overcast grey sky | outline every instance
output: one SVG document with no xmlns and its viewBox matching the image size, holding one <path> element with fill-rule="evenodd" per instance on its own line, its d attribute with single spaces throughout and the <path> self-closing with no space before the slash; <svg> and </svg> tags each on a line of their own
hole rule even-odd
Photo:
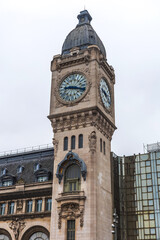
<svg viewBox="0 0 160 240">
<path fill-rule="evenodd" d="M 97 1 L 89 0 L 61 0 L 57 1 L 51 0 L 0 0 L 0 31 L 1 35 L 0 42 L 0 153 L 2 151 L 51 143 L 52 139 L 52 129 L 47 116 L 49 112 L 50 90 L 51 75 L 50 70 L 50 63 L 54 55 L 61 53 L 61 48 L 66 36 L 76 25 L 78 21 L 76 17 L 84 7 L 88 10 L 93 19 L 91 23 L 94 28 L 106 47 L 107 57 L 108 63 L 114 67 L 116 76 L 115 96 L 116 108 L 116 123 L 117 129 L 113 137 L 112 144 L 112 150 L 119 155 L 126 155 L 136 153 L 143 152 L 143 142 L 144 144 L 160 141 L 160 26 L 160 0 L 101 0 Z"/>
</svg>

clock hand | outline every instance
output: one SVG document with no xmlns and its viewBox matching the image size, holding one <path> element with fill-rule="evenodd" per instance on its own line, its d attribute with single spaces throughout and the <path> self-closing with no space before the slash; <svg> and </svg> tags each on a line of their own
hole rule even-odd
<svg viewBox="0 0 160 240">
<path fill-rule="evenodd" d="M 68 89 L 78 89 L 82 91 L 85 91 L 85 87 L 83 88 L 75 86 L 69 86 L 64 88 L 65 90 Z"/>
<path fill-rule="evenodd" d="M 110 104 L 110 99 L 108 95 L 104 90 L 103 88 L 102 91 L 107 99 Z"/>
</svg>

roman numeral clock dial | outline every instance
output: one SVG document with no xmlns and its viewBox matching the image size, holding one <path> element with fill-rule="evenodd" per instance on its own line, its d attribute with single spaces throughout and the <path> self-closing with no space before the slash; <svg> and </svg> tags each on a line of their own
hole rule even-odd
<svg viewBox="0 0 160 240">
<path fill-rule="evenodd" d="M 102 78 L 100 82 L 100 92 L 101 98 L 105 108 L 108 110 L 110 109 L 111 103 L 111 96 L 108 84 L 107 83 L 105 80 L 105 79 Z"/>
<path fill-rule="evenodd" d="M 59 94 L 62 100 L 69 103 L 71 102 L 75 102 L 81 99 L 82 95 L 83 97 L 85 93 L 87 88 L 87 81 L 84 75 L 76 73 L 74 74 L 72 74 L 65 78 L 60 85 L 59 90 Z"/>
</svg>

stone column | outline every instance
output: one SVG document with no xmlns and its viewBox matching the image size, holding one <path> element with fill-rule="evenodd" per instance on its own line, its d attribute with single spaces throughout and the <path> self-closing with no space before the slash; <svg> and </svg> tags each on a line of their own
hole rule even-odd
<svg viewBox="0 0 160 240">
<path fill-rule="evenodd" d="M 36 201 L 37 200 L 33 199 L 32 212 L 35 212 L 36 210 Z"/>
<path fill-rule="evenodd" d="M 46 211 L 45 210 L 45 197 L 43 197 L 42 200 L 42 212 Z"/>
</svg>

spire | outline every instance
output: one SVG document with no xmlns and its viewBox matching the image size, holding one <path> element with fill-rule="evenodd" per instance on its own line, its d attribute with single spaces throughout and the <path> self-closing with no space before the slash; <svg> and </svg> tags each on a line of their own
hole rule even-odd
<svg viewBox="0 0 160 240">
<path fill-rule="evenodd" d="M 77 27 L 83 24 L 90 24 L 90 23 L 92 19 L 92 18 L 88 11 L 86 10 L 82 10 L 84 11 L 81 11 L 79 15 L 77 17 L 79 21 L 79 24 L 78 22 Z"/>
</svg>

